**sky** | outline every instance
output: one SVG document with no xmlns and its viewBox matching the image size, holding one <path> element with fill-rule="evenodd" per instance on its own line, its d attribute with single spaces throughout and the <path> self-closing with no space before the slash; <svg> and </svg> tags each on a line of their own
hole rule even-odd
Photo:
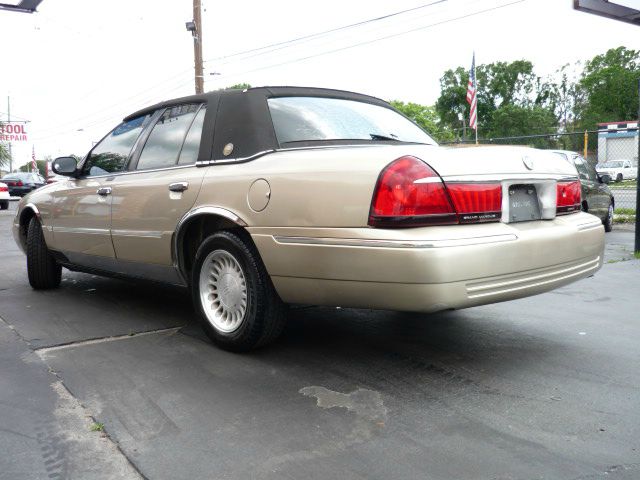
<svg viewBox="0 0 640 480">
<path fill-rule="evenodd" d="M 524 59 L 532 61 L 537 75 L 549 75 L 562 65 L 589 58 L 619 46 L 640 50 L 640 31 L 639 27 L 573 10 L 573 0 L 397 0 L 393 2 L 373 0 L 324 0 L 321 4 L 291 0 L 229 2 L 217 0 L 202 0 L 205 90 L 212 90 L 243 82 L 253 86 L 272 85 L 316 86 L 349 90 L 389 99 L 432 105 L 439 96 L 439 80 L 445 70 L 459 66 L 469 67 L 474 50 L 477 64 Z M 194 93 L 193 68 L 193 40 L 184 23 L 192 19 L 192 0 L 43 0 L 34 15 L 0 11 L 0 40 L 2 47 L 2 66 L 0 70 L 0 120 L 7 120 L 7 97 L 10 97 L 12 120 L 27 120 L 28 142 L 13 142 L 14 168 L 30 161 L 33 148 L 38 159 L 72 154 L 83 155 L 127 114 L 160 101 Z M 405 10 L 411 11 L 375 21 L 364 22 Z M 335 29 L 339 30 L 318 37 L 313 34 Z M 339 27 L 366 22 L 344 30 Z M 640 0 L 623 0 L 627 5 Z"/>
</svg>

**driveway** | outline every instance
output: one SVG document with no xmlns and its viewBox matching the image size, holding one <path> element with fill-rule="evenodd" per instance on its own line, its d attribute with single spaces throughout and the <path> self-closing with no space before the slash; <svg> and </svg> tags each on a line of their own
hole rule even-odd
<svg viewBox="0 0 640 480">
<path fill-rule="evenodd" d="M 273 347 L 242 356 L 213 348 L 193 322 L 190 301 L 186 291 L 63 271 L 63 286 L 57 291 L 35 292 L 27 284 L 24 256 L 15 248 L 9 230 L 13 212 L 0 213 L 0 244 L 3 250 L 0 281 L 0 479 L 44 478 L 255 479 L 307 478 L 366 479 L 636 479 L 640 477 L 640 333 L 638 289 L 640 262 L 631 259 L 633 231 L 618 230 L 607 236 L 606 264 L 596 276 L 547 294 L 507 303 L 432 315 L 331 308 L 293 307 L 285 334 Z"/>
</svg>

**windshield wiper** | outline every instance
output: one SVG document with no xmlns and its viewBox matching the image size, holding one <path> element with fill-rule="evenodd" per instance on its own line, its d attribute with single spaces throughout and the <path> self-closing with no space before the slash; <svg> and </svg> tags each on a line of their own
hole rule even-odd
<svg viewBox="0 0 640 480">
<path fill-rule="evenodd" d="M 390 136 L 387 136 L 379 134 L 373 133 L 368 134 L 370 135 L 372 140 L 393 141 L 401 141 L 394 134 L 390 134 Z"/>
</svg>

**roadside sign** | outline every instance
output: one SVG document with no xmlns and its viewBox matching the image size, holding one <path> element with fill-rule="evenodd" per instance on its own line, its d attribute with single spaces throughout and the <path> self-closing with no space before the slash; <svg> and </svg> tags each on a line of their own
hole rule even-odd
<svg viewBox="0 0 640 480">
<path fill-rule="evenodd" d="M 18 142 L 22 141 L 26 142 L 28 139 L 27 135 L 26 126 L 24 123 L 2 123 L 0 126 L 0 141 L 5 142 Z"/>
</svg>

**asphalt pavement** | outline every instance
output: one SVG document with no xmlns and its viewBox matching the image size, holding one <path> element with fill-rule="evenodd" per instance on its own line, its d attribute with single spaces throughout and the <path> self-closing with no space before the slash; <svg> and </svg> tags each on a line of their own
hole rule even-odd
<svg viewBox="0 0 640 480">
<path fill-rule="evenodd" d="M 640 262 L 632 257 L 633 231 L 624 226 L 607 235 L 605 266 L 594 276 L 550 293 L 516 301 L 433 315 L 317 307 L 292 307 L 289 323 L 281 340 L 269 348 L 241 355 L 224 352 L 211 345 L 193 322 L 189 296 L 184 290 L 64 271 L 62 288 L 38 293 L 28 286 L 23 255 L 14 244 L 9 230 L 16 203 L 0 216 L 0 479 L 46 478 L 253 479 L 507 479 L 628 480 L 640 478 L 640 302 L 639 298 Z"/>
</svg>

